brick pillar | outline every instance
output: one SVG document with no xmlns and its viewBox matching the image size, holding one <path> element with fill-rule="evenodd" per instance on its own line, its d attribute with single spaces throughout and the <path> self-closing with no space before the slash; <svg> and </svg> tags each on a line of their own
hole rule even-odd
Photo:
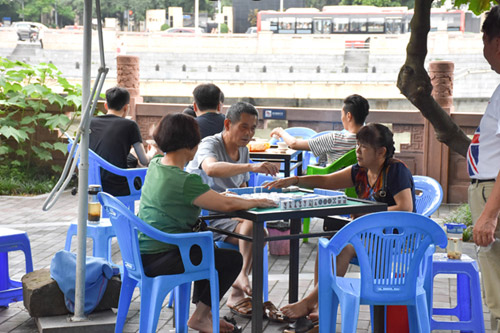
<svg viewBox="0 0 500 333">
<path fill-rule="evenodd" d="M 144 99 L 140 96 L 139 61 L 139 57 L 135 56 L 123 55 L 117 55 L 117 85 L 121 87 L 125 88 L 129 91 L 131 99 L 130 102 L 130 107 L 128 115 L 134 120 L 136 120 L 136 103 L 142 103 Z"/>
<path fill-rule="evenodd" d="M 424 126 L 425 139 L 424 150 L 424 174 L 435 179 L 441 184 L 444 193 L 443 202 L 447 202 L 448 192 L 448 182 L 449 160 L 450 153 L 448 146 L 439 142 L 436 137 L 435 131 L 429 121 L 425 119 Z M 454 63 L 450 61 L 432 61 L 429 65 L 429 74 L 433 88 L 432 95 L 438 104 L 449 114 L 453 111 L 453 79 Z"/>
</svg>

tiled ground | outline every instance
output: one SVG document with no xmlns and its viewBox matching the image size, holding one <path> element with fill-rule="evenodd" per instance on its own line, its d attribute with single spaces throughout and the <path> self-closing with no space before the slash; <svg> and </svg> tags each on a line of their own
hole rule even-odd
<svg viewBox="0 0 500 333">
<path fill-rule="evenodd" d="M 63 249 L 68 225 L 77 218 L 77 198 L 65 192 L 52 209 L 46 212 L 42 211 L 42 204 L 47 196 L 27 197 L 0 197 L 0 210 L 2 217 L 2 226 L 26 231 L 30 237 L 34 265 L 34 269 L 48 268 L 53 255 L 59 250 Z M 9 308 L 0 308 L 0 333 L 9 332 L 25 333 L 38 332 L 35 323 L 24 308 L 22 302 L 11 304 Z M 270 300 L 279 307 L 287 304 L 288 257 L 269 256 L 270 271 Z M 314 265 L 316 253 L 316 240 L 312 240 L 306 244 L 301 243 L 301 258 L 300 295 L 304 295 L 312 288 Z M 437 276 L 434 285 L 435 305 L 450 307 L 456 294 L 456 280 L 448 276 Z M 130 308 L 128 319 L 124 331 L 129 332 L 138 332 L 140 298 L 137 289 Z M 9 270 L 11 276 L 19 280 L 24 273 L 24 258 L 21 252 L 10 252 L 9 257 Z M 172 332 L 172 310 L 165 307 L 161 314 L 158 328 L 159 332 Z M 368 332 L 370 328 L 370 316 L 368 307 L 362 307 L 359 317 L 358 326 L 358 332 Z M 282 332 L 284 325 L 265 321 L 264 333 Z M 248 320 L 236 317 L 237 322 L 244 327 L 244 332 L 250 332 L 251 328 Z M 446 205 L 441 208 L 435 218 L 439 219 L 446 215 L 451 207 Z M 115 262 L 120 260 L 117 244 L 113 243 L 113 258 Z M 230 314 L 224 299 L 221 303 L 221 316 Z M 489 323 L 489 312 L 484 305 L 484 316 L 488 333 Z M 312 229 L 321 229 L 321 220 L 313 220 Z M 471 246 L 467 251 L 473 257 L 474 252 Z M 351 269 L 351 274 L 356 274 L 355 269 Z M 91 240 L 86 248 L 91 248 Z M 337 332 L 341 331 L 338 325 Z"/>
</svg>

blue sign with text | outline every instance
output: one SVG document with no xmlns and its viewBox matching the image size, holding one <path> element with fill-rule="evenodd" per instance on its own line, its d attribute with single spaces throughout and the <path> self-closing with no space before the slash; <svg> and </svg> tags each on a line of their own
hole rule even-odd
<svg viewBox="0 0 500 333">
<path fill-rule="evenodd" d="M 286 118 L 286 110 L 280 109 L 264 109 L 263 112 L 263 118 L 266 119 L 278 119 L 285 120 Z"/>
</svg>

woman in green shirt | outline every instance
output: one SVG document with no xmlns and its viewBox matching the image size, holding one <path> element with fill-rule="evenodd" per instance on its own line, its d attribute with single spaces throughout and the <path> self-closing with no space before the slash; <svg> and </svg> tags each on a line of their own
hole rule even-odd
<svg viewBox="0 0 500 333">
<path fill-rule="evenodd" d="M 169 114 L 162 118 L 153 135 L 158 146 L 166 155 L 154 158 L 150 163 L 140 199 L 139 217 L 148 224 L 164 232 L 171 233 L 183 233 L 192 232 L 192 227 L 196 222 L 202 208 L 214 211 L 226 212 L 238 210 L 244 210 L 256 207 L 272 207 L 277 205 L 272 201 L 265 199 L 246 199 L 225 196 L 214 191 L 197 175 L 184 172 L 183 168 L 195 156 L 200 140 L 200 134 L 197 122 L 194 118 L 183 114 Z M 174 245 L 159 242 L 143 234 L 139 234 L 139 241 L 144 269 L 147 276 L 154 276 L 183 273 L 184 269 L 178 248 Z M 215 266 L 219 274 L 219 300 L 231 286 L 241 270 L 242 264 L 241 254 L 237 251 L 215 248 Z M 212 323 L 210 309 L 210 288 L 207 279 L 194 283 L 193 300 L 197 308 L 187 323 L 191 329 L 207 332 L 211 331 Z M 233 332 L 234 326 L 222 319 L 219 324 L 221 332 Z M 201 253 L 191 255 L 191 260 L 196 261 L 196 256 L 200 257 Z"/>
</svg>

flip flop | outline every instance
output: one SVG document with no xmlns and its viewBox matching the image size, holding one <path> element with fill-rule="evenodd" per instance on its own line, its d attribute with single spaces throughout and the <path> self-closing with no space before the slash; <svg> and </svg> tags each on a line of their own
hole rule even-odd
<svg viewBox="0 0 500 333">
<path fill-rule="evenodd" d="M 240 316 L 244 318 L 251 318 L 252 316 L 252 298 L 250 297 L 246 297 L 240 300 L 232 306 L 227 305 L 230 309 L 231 313 Z"/>
<path fill-rule="evenodd" d="M 315 328 L 315 324 L 309 319 L 306 317 L 299 317 L 296 322 L 289 324 L 287 328 L 285 328 L 283 332 L 286 333 L 305 333 Z"/>
<path fill-rule="evenodd" d="M 287 323 L 290 322 L 289 318 L 284 315 L 271 301 L 268 301 L 263 303 L 263 307 L 264 317 L 273 322 L 283 323 Z"/>
</svg>

